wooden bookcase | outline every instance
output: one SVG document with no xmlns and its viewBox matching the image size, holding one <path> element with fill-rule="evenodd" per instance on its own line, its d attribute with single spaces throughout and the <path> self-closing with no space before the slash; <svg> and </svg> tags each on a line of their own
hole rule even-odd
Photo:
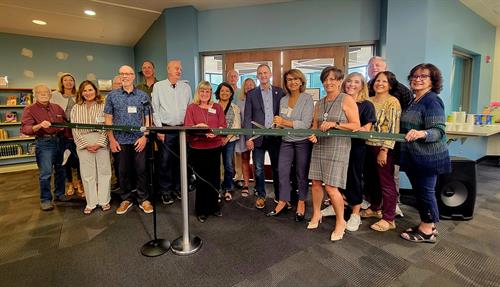
<svg viewBox="0 0 500 287">
<path fill-rule="evenodd" d="M 33 102 L 32 89 L 22 88 L 0 88 L 0 130 L 2 130 L 0 136 L 0 166 L 4 166 L 18 164 L 34 162 L 36 161 L 34 151 L 34 137 L 23 136 L 20 132 L 22 115 L 25 105 Z M 8 119 L 8 114 L 10 114 L 10 118 Z M 15 98 L 15 104 L 13 102 Z"/>
</svg>

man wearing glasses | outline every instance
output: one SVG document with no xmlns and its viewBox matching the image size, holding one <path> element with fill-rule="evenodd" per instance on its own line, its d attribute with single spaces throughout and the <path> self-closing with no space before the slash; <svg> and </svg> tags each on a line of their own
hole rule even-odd
<svg viewBox="0 0 500 287">
<path fill-rule="evenodd" d="M 149 213 L 153 212 L 153 207 L 148 199 L 147 184 L 146 154 L 147 132 L 139 132 L 109 131 L 108 136 L 110 143 L 110 148 L 113 153 L 119 153 L 119 180 L 122 202 L 115 212 L 118 214 L 125 214 L 133 204 L 134 197 L 133 190 L 136 190 L 136 199 L 139 206 L 145 213 Z M 111 91 L 107 97 L 104 111 L 105 115 L 105 124 L 110 125 L 135 126 L 136 127 L 145 126 L 149 126 L 149 96 L 144 92 L 134 87 L 135 74 L 133 68 L 125 65 L 119 68 L 119 75 L 122 83 L 122 87 Z"/>
</svg>

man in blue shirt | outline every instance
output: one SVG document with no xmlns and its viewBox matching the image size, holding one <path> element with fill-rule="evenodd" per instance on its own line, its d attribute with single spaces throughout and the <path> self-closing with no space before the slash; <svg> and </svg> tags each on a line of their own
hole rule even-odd
<svg viewBox="0 0 500 287">
<path fill-rule="evenodd" d="M 273 123 L 273 119 L 279 112 L 280 101 L 284 94 L 283 89 L 271 85 L 270 80 L 272 75 L 270 67 L 266 64 L 260 64 L 257 69 L 257 78 L 260 84 L 257 88 L 249 91 L 245 104 L 244 121 L 244 128 L 254 128 L 251 122 L 254 121 L 267 128 L 271 128 Z M 266 194 L 265 190 L 264 159 L 266 150 L 270 157 L 273 176 L 273 183 L 275 196 L 275 200 L 279 200 L 279 187 L 278 164 L 279 151 L 281 138 L 273 136 L 264 136 L 253 140 L 246 136 L 246 144 L 248 149 L 252 150 L 253 162 L 255 166 L 256 188 L 257 197 L 256 204 L 256 208 L 260 209 L 264 208 Z"/>
<path fill-rule="evenodd" d="M 167 65 L 167 79 L 156 83 L 153 88 L 152 97 L 153 115 L 154 125 L 158 127 L 167 126 L 182 126 L 187 107 L 191 102 L 192 95 L 190 86 L 185 82 L 180 80 L 182 76 L 182 66 L 180 60 L 170 60 Z M 172 131 L 170 132 L 158 134 L 158 147 L 160 152 L 159 169 L 159 189 L 161 194 L 162 202 L 168 205 L 173 203 L 175 198 L 180 199 L 180 167 L 179 156 L 179 131 Z"/>
<path fill-rule="evenodd" d="M 119 181 L 120 185 L 122 202 L 115 212 L 118 214 L 125 214 L 133 204 L 133 189 L 137 191 L 136 198 L 140 208 L 146 213 L 153 213 L 153 207 L 148 199 L 147 182 L 146 155 L 147 132 L 133 132 L 109 131 L 108 136 L 110 143 L 110 148 L 113 153 L 119 153 Z M 119 74 L 122 83 L 122 87 L 111 91 L 106 98 L 106 103 L 104 111 L 105 115 L 105 124 L 110 125 L 114 125 L 133 126 L 137 127 L 144 126 L 149 126 L 149 109 L 148 105 L 149 101 L 149 96 L 144 92 L 134 87 L 135 74 L 133 68 L 125 65 L 119 68 Z"/>
</svg>

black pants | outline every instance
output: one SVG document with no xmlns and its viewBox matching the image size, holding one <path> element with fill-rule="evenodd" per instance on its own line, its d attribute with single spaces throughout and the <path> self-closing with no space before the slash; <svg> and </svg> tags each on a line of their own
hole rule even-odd
<svg viewBox="0 0 500 287">
<path fill-rule="evenodd" d="M 147 185 L 148 185 L 147 179 L 146 156 L 147 147 L 141 152 L 136 152 L 133 144 L 120 144 L 121 151 L 119 153 L 119 181 L 121 193 L 121 199 L 132 202 L 134 196 L 132 192 L 135 188 L 137 196 L 137 201 L 139 204 L 148 199 Z"/>
<path fill-rule="evenodd" d="M 363 199 L 363 174 L 365 162 L 366 152 L 366 145 L 352 144 L 350 153 L 348 170 L 347 177 L 346 189 L 342 191 L 345 196 L 348 203 L 353 206 L 356 205 L 361 204 Z"/>
<path fill-rule="evenodd" d="M 189 160 L 195 172 L 197 173 L 196 188 L 195 211 L 197 216 L 205 215 L 208 216 L 219 211 L 220 207 L 218 203 L 218 199 L 219 195 L 218 190 L 220 186 L 220 161 L 222 148 L 209 149 L 190 149 Z"/>
<path fill-rule="evenodd" d="M 159 161 L 158 177 L 159 190 L 162 195 L 170 194 L 171 196 L 173 191 L 180 192 L 180 172 L 179 149 L 179 132 L 171 132 L 165 134 L 165 141 L 162 142 L 158 140 L 157 142 L 160 156 Z"/>
<path fill-rule="evenodd" d="M 77 176 L 76 180 L 81 180 L 80 169 L 79 159 L 76 150 L 76 145 L 73 139 L 71 139 L 65 138 L 64 141 L 65 149 L 69 149 L 71 153 L 65 165 L 64 165 L 66 177 L 66 181 L 69 182 L 73 182 L 73 178 L 72 169 L 76 169 L 77 171 Z"/>
</svg>

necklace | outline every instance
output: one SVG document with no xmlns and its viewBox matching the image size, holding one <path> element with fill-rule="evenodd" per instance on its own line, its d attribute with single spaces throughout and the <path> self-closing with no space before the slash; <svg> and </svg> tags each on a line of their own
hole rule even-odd
<svg viewBox="0 0 500 287">
<path fill-rule="evenodd" d="M 332 109 L 335 102 L 338 97 L 338 96 L 334 98 L 328 108 L 327 110 L 326 105 L 326 101 L 327 103 L 326 97 L 325 100 L 323 102 L 323 110 L 326 112 L 323 115 L 323 121 L 327 121 L 328 116 L 331 110 Z"/>
</svg>

